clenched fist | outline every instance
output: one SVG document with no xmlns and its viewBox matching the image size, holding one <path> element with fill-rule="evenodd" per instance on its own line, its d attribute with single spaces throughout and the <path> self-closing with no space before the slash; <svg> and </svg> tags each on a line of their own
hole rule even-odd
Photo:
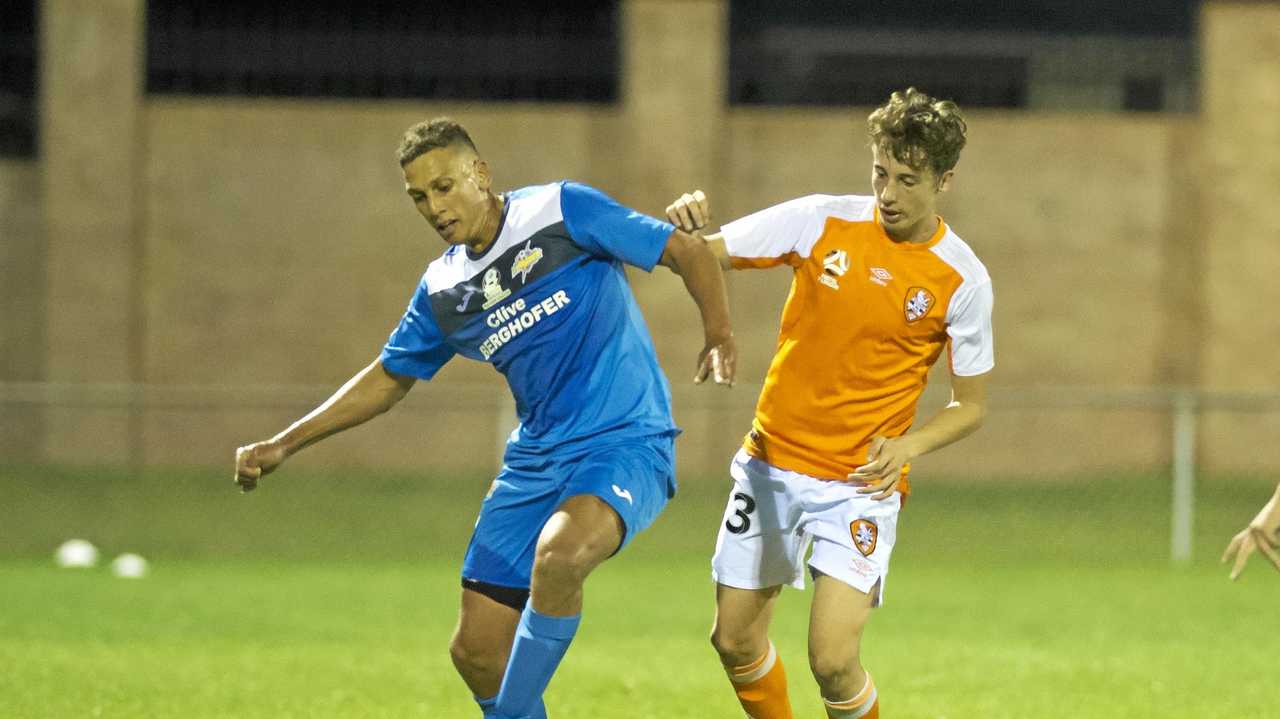
<svg viewBox="0 0 1280 719">
<path fill-rule="evenodd" d="M 710 212 L 709 203 L 703 191 L 697 189 L 691 193 L 685 193 L 666 208 L 666 216 L 669 222 L 681 230 L 691 233 L 703 229 L 710 222 Z"/>
<path fill-rule="evenodd" d="M 286 459 L 287 454 L 283 445 L 273 440 L 268 440 L 241 447 L 236 450 L 236 468 L 235 481 L 243 493 L 255 490 L 260 478 L 275 470 Z"/>
</svg>

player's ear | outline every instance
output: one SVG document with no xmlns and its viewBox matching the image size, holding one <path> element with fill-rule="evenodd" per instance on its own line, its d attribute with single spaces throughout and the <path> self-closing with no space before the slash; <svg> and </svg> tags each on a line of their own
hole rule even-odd
<svg viewBox="0 0 1280 719">
<path fill-rule="evenodd" d="M 937 192 L 946 192 L 950 190 L 953 176 L 954 176 L 954 171 L 948 170 L 937 180 Z"/>
<path fill-rule="evenodd" d="M 483 191 L 488 191 L 492 183 L 492 178 L 486 162 L 482 159 L 477 157 L 473 168 L 473 172 L 478 188 Z"/>
</svg>

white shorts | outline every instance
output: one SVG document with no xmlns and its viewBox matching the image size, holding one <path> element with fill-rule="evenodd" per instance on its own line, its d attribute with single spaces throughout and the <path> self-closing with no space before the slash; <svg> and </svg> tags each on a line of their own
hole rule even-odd
<svg viewBox="0 0 1280 719">
<path fill-rule="evenodd" d="M 719 584 L 742 589 L 761 589 L 785 584 L 804 589 L 804 558 L 811 543 L 813 550 L 807 564 L 813 569 L 869 594 L 879 582 L 878 606 L 883 597 L 884 584 L 894 543 L 901 499 L 897 493 L 879 502 L 857 492 L 859 485 L 816 478 L 774 467 L 739 450 L 729 469 L 734 483 L 719 532 L 712 564 L 712 578 Z"/>
</svg>

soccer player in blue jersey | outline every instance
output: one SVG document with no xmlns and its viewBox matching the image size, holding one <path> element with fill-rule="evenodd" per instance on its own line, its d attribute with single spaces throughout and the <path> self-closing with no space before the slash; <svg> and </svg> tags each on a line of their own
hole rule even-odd
<svg viewBox="0 0 1280 719">
<path fill-rule="evenodd" d="M 316 409 L 273 438 L 237 449 L 235 482 L 246 492 L 297 451 L 388 410 L 407 394 L 417 379 L 429 379 L 456 354 L 493 364 L 510 385 L 520 422 L 507 443 L 503 466 L 484 501 L 463 563 L 460 620 L 450 648 L 454 664 L 488 718 L 545 717 L 542 694 L 578 628 L 586 575 L 650 525 L 675 491 L 673 442 L 679 432 L 671 417 L 669 388 L 623 269 L 624 262 L 648 271 L 659 263 L 680 275 L 701 313 L 706 340 L 694 382 L 733 383 L 736 351 L 730 328 L 726 293 L 718 262 L 704 243 L 664 222 L 631 211 L 591 187 L 565 181 L 496 194 L 489 169 L 463 127 L 448 119 L 439 118 L 408 129 L 398 151 L 407 191 L 417 208 L 450 247 L 427 268 L 403 316 L 377 358 Z"/>
</svg>

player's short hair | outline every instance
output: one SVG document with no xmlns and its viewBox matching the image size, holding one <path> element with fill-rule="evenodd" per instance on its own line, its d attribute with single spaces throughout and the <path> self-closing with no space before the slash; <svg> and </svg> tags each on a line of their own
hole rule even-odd
<svg viewBox="0 0 1280 719">
<path fill-rule="evenodd" d="M 474 151 L 476 147 L 466 130 L 457 122 L 447 117 L 438 117 L 412 125 L 403 135 L 397 153 L 397 159 L 402 167 L 431 150 L 462 144 Z"/>
<path fill-rule="evenodd" d="M 938 100 L 910 86 L 906 91 L 894 91 L 886 103 L 871 113 L 867 119 L 870 142 L 891 152 L 894 158 L 918 170 L 928 166 L 938 177 L 955 168 L 966 141 L 967 125 L 955 103 L 948 100 Z"/>
</svg>

